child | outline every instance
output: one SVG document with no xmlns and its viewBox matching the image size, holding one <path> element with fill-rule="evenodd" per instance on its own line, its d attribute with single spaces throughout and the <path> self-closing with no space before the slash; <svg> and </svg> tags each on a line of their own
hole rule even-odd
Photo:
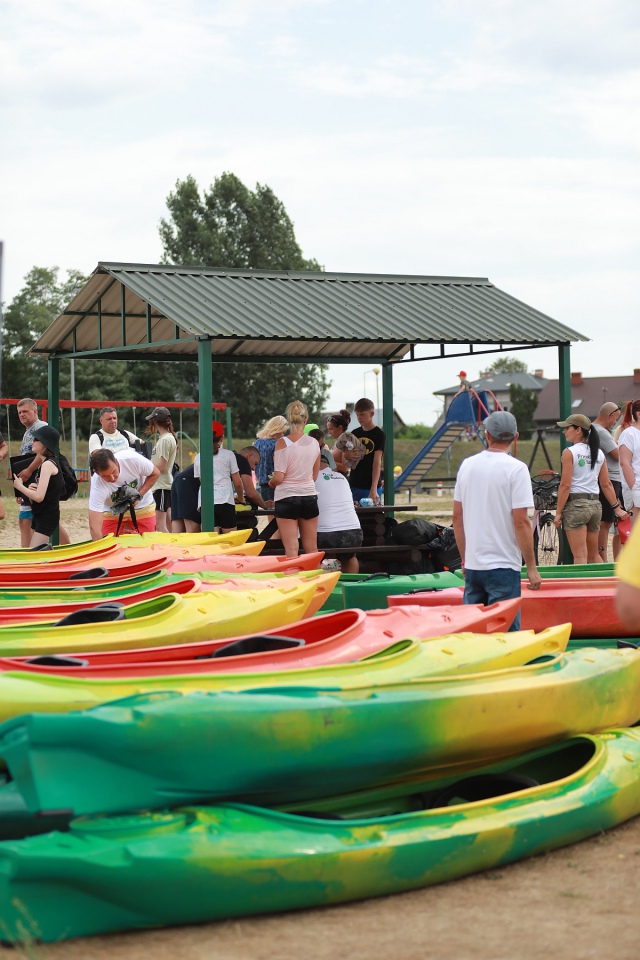
<svg viewBox="0 0 640 960">
<path fill-rule="evenodd" d="M 374 424 L 374 404 L 370 399 L 362 398 L 355 405 L 355 412 L 360 426 L 353 431 L 353 435 L 364 447 L 365 452 L 361 459 L 351 467 L 349 482 L 351 486 L 354 501 L 358 501 L 362 498 L 371 498 L 376 505 L 380 504 L 382 491 L 380 481 L 381 475 L 382 459 L 385 443 L 385 433 Z M 344 434 L 347 438 L 350 434 Z"/>
</svg>

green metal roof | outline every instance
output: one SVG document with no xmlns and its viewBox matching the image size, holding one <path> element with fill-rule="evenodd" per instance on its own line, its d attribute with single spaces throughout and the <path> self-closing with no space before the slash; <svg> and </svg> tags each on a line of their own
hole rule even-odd
<svg viewBox="0 0 640 960">
<path fill-rule="evenodd" d="M 271 359 L 320 362 L 382 360 L 399 360 L 419 344 L 465 344 L 472 353 L 475 345 L 495 345 L 494 349 L 543 346 L 589 339 L 509 295 L 482 278 L 259 271 L 101 262 L 92 276 L 31 350 L 40 354 L 150 358 L 195 358 L 198 340 L 210 337 L 213 360 Z"/>
</svg>

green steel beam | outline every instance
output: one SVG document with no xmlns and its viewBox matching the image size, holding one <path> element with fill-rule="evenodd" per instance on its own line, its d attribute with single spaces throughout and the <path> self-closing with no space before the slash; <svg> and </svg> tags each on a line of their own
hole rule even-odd
<svg viewBox="0 0 640 960">
<path fill-rule="evenodd" d="M 383 461 L 384 465 L 384 501 L 386 505 L 394 506 L 395 501 L 394 478 L 393 471 L 394 463 L 393 412 L 394 408 L 393 399 L 393 365 L 388 363 L 382 363 L 383 410 L 383 430 L 385 434 L 385 448 Z"/>
<path fill-rule="evenodd" d="M 201 525 L 203 531 L 213 531 L 215 527 L 215 516 L 213 492 L 213 447 L 211 405 L 213 401 L 212 390 L 212 371 L 210 342 L 208 338 L 204 338 L 198 341 L 199 406 L 199 437 L 201 476 Z"/>
<path fill-rule="evenodd" d="M 559 402 L 560 420 L 564 420 L 571 414 L 571 382 L 570 359 L 570 344 L 563 344 L 558 346 L 559 380 Z M 562 432 L 560 438 L 561 453 L 568 446 Z"/>
<path fill-rule="evenodd" d="M 231 450 L 233 445 L 232 433 L 231 410 L 228 406 L 225 411 L 225 431 L 227 439 L 227 448 Z"/>
<path fill-rule="evenodd" d="M 64 316 L 73 316 L 77 315 L 78 319 L 74 325 L 71 332 L 77 328 L 87 316 L 89 316 L 95 307 L 100 304 L 101 299 L 104 295 L 117 281 L 113 278 L 85 311 L 64 311 Z M 68 331 L 64 338 L 68 337 Z"/>
<path fill-rule="evenodd" d="M 59 431 L 60 423 L 60 409 L 59 405 L 60 393 L 60 360 L 55 356 L 50 356 L 48 360 L 48 423 Z M 51 541 L 54 545 L 58 545 L 59 541 L 59 531 L 57 528 L 51 537 Z"/>
</svg>

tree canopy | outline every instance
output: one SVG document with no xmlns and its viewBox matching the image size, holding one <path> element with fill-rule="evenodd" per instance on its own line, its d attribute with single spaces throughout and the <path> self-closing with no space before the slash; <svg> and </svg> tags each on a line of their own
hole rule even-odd
<svg viewBox="0 0 640 960">
<path fill-rule="evenodd" d="M 517 372 L 528 373 L 528 367 L 523 361 L 515 357 L 501 356 L 495 360 L 485 371 L 489 373 L 498 374 Z"/>
<path fill-rule="evenodd" d="M 169 217 L 160 221 L 160 234 L 164 249 L 163 262 L 217 268 L 270 269 L 277 270 L 321 270 L 316 260 L 305 259 L 295 237 L 294 227 L 282 203 L 268 186 L 258 184 L 252 192 L 232 172 L 225 172 L 202 194 L 193 176 L 177 181 L 174 191 L 167 198 Z M 295 398 L 307 403 L 311 417 L 316 417 L 324 406 L 329 386 L 327 364 L 270 364 L 233 362 L 229 363 L 213 363 L 213 390 L 215 399 L 231 406 L 233 432 L 249 437 L 270 417 L 284 412 L 285 405 Z M 175 365 L 182 368 L 182 378 L 197 397 L 197 366 L 186 362 Z"/>
</svg>

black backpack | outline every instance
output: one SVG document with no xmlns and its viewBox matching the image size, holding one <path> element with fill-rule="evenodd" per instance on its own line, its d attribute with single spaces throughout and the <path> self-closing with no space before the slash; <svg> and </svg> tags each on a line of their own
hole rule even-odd
<svg viewBox="0 0 640 960">
<path fill-rule="evenodd" d="M 59 454 L 57 458 L 61 473 L 64 485 L 64 494 L 59 497 L 61 501 L 67 500 L 78 493 L 78 481 L 76 475 L 67 458 L 63 454 Z"/>
</svg>

